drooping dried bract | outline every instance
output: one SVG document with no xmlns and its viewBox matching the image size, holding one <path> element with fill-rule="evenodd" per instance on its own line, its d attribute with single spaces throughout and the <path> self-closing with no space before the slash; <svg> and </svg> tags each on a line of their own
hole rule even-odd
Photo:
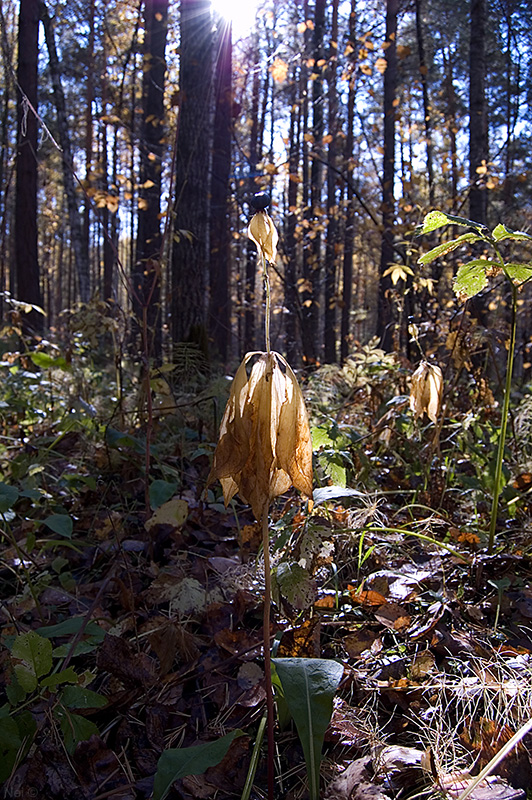
<svg viewBox="0 0 532 800">
<path fill-rule="evenodd" d="M 264 209 L 256 212 L 249 223 L 248 230 L 248 236 L 256 245 L 259 251 L 263 252 L 266 259 L 269 263 L 275 263 L 277 251 L 278 233 L 272 219 Z"/>
<path fill-rule="evenodd" d="M 422 417 L 425 412 L 431 421 L 436 424 L 440 408 L 443 389 L 443 377 L 441 369 L 437 365 L 432 365 L 425 361 L 422 361 L 412 376 L 410 399 L 410 407 L 416 418 Z"/>
<path fill-rule="evenodd" d="M 302 395 L 296 377 L 285 359 L 278 353 L 252 353 L 247 353 L 234 378 L 229 398 L 221 424 L 219 440 L 215 453 L 209 482 L 219 479 L 222 485 L 226 506 L 237 492 L 245 502 L 249 502 L 257 520 L 262 518 L 269 503 L 273 498 L 285 492 L 293 485 L 309 498 L 312 498 L 312 450 L 308 418 Z M 259 356 L 248 377 L 245 367 L 253 356 Z"/>
</svg>

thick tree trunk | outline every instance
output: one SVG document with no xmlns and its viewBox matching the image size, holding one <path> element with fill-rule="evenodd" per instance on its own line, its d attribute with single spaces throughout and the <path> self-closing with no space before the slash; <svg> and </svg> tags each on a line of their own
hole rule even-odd
<svg viewBox="0 0 532 800">
<path fill-rule="evenodd" d="M 148 352 L 161 359 L 161 324 L 160 291 L 162 238 L 160 217 L 161 209 L 161 180 L 164 140 L 164 94 L 166 63 L 165 57 L 167 34 L 168 0 L 145 0 L 145 25 L 143 72 L 143 107 L 140 152 L 139 208 L 137 222 L 136 256 L 132 278 L 133 290 L 133 309 L 138 325 L 142 325 L 144 316 L 148 335 Z"/>
<path fill-rule="evenodd" d="M 209 158 L 211 139 L 212 24 L 209 0 L 184 0 L 181 5 L 181 31 L 180 108 L 176 148 L 176 195 L 174 207 L 174 231 L 172 256 L 171 331 L 174 344 L 190 340 L 206 347 L 206 308 L 209 193 Z"/>
<path fill-rule="evenodd" d="M 328 126 L 329 138 L 327 160 L 327 223 L 325 269 L 324 302 L 324 358 L 327 363 L 334 363 L 337 359 L 337 285 L 336 254 L 338 242 L 338 212 L 336 163 L 337 159 L 338 117 L 337 58 L 338 38 L 338 0 L 332 0 L 332 11 L 331 42 L 327 72 Z"/>
<path fill-rule="evenodd" d="M 209 329 L 210 341 L 214 350 L 225 364 L 227 362 L 230 347 L 230 240 L 229 217 L 229 187 L 231 168 L 232 128 L 232 32 L 230 24 L 221 24 L 216 46 L 217 60 L 215 71 L 215 106 L 211 186 L 210 284 Z"/>
<path fill-rule="evenodd" d="M 382 227 L 377 332 L 384 350 L 392 352 L 394 345 L 394 324 L 393 301 L 391 294 L 392 286 L 390 276 L 384 274 L 394 261 L 394 231 L 395 202 L 394 191 L 395 165 L 395 106 L 397 71 L 396 38 L 397 26 L 398 0 L 386 0 L 386 43 L 387 47 L 385 51 L 386 67 L 384 74 L 384 121 L 382 203 Z"/>
<path fill-rule="evenodd" d="M 19 88 L 17 96 L 17 131 L 18 137 L 16 167 L 15 233 L 15 257 L 16 295 L 18 299 L 40 307 L 42 302 L 38 253 L 37 201 L 38 165 L 37 156 L 38 134 L 36 114 L 37 108 L 38 44 L 38 34 L 40 14 L 40 0 L 20 0 L 19 12 L 17 83 Z M 43 326 L 43 316 L 37 312 L 32 312 L 24 317 L 24 324 L 29 330 L 41 331 Z"/>
<path fill-rule="evenodd" d="M 488 149 L 488 120 L 485 88 L 486 72 L 486 41 L 487 7 L 486 0 L 471 0 L 470 11 L 470 91 L 469 102 L 470 118 L 469 131 L 470 135 L 469 150 L 469 173 L 471 185 L 469 199 L 469 215 L 471 219 L 486 224 L 487 216 L 487 191 L 485 185 L 484 176 L 489 158 Z"/>
<path fill-rule="evenodd" d="M 423 104 L 426 153 L 426 160 L 427 176 L 429 195 L 429 206 L 432 208 L 434 204 L 434 183 L 432 129 L 432 112 L 429 95 L 428 82 L 428 69 L 425 52 L 422 17 L 422 0 L 415 0 L 416 26 L 419 66 L 420 76 L 422 87 Z"/>
<path fill-rule="evenodd" d="M 62 163 L 63 181 L 67 202 L 71 242 L 79 283 L 79 295 L 82 302 L 87 302 L 90 298 L 90 276 L 88 252 L 84 246 L 82 221 L 76 189 L 74 176 L 72 150 L 69 131 L 69 124 L 64 93 L 61 78 L 59 60 L 56 49 L 54 27 L 45 3 L 41 1 L 41 15 L 49 57 L 49 64 L 52 81 L 57 119 L 58 137 L 62 152 Z"/>
</svg>

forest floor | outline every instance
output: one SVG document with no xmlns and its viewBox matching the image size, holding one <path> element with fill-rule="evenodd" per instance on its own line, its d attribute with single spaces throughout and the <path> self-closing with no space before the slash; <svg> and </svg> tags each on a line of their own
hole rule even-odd
<svg viewBox="0 0 532 800">
<path fill-rule="evenodd" d="M 151 797 L 160 756 L 167 748 L 187 748 L 238 732 L 223 753 L 192 775 L 186 768 L 168 790 L 167 798 L 241 798 L 265 704 L 262 649 L 263 579 L 261 532 L 249 509 L 237 499 L 225 510 L 217 484 L 205 489 L 215 441 L 212 385 L 168 402 L 166 378 L 158 384 L 148 509 L 145 498 L 145 429 L 130 422 L 96 424 L 92 410 L 64 408 L 52 424 L 46 415 L 24 428 L 20 421 L 29 411 L 2 406 L 5 447 L 0 501 L 4 524 L 0 555 L 0 778 L 5 798 L 124 800 Z M 332 800 L 387 799 L 414 796 L 459 798 L 469 781 L 532 716 L 532 519 L 529 506 L 530 476 L 516 454 L 507 471 L 495 551 L 487 552 L 490 504 L 488 455 L 493 454 L 498 405 L 486 395 L 473 412 L 455 403 L 446 428 L 413 421 L 406 402 L 406 369 L 386 355 L 370 350 L 351 369 L 323 368 L 304 386 L 313 424 L 317 491 L 312 511 L 293 493 L 277 501 L 270 522 L 275 587 L 271 634 L 275 657 L 318 659 L 344 667 L 324 738 L 320 796 Z M 294 723 L 284 718 L 275 731 L 276 796 L 296 800 L 309 797 L 303 748 Z M 532 768 L 525 736 L 470 798 L 523 798 L 532 785 Z M 266 797 L 265 740 L 250 797 Z"/>
</svg>

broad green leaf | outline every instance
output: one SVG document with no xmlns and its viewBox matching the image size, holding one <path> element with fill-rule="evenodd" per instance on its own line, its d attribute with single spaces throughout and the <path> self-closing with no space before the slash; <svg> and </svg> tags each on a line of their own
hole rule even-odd
<svg viewBox="0 0 532 800">
<path fill-rule="evenodd" d="M 8 716 L 0 718 L 0 782 L 3 784 L 9 777 L 14 766 L 21 743 L 20 735 L 17 723 L 12 717 Z"/>
<path fill-rule="evenodd" d="M 31 353 L 30 357 L 33 363 L 37 366 L 44 369 L 53 368 L 66 370 L 70 367 L 64 357 L 53 357 L 46 353 L 40 351 Z"/>
<path fill-rule="evenodd" d="M 505 263 L 505 270 L 507 275 L 514 283 L 519 285 L 528 281 L 532 278 L 532 263 Z"/>
<path fill-rule="evenodd" d="M 42 636 L 49 638 L 71 635 L 77 633 L 80 629 L 85 621 L 85 617 L 71 617 L 59 623 L 53 625 L 37 628 L 36 632 Z M 102 641 L 105 636 L 105 632 L 95 621 L 89 621 L 84 630 L 85 635 L 97 637 Z"/>
<path fill-rule="evenodd" d="M 422 225 L 416 228 L 415 235 L 417 236 L 433 232 L 433 231 L 446 225 L 452 224 L 467 227 L 475 228 L 479 230 L 485 227 L 481 224 L 465 218 L 447 214 L 437 210 L 429 212 L 425 217 Z"/>
<path fill-rule="evenodd" d="M 164 480 L 154 480 L 151 484 L 149 490 L 150 507 L 155 510 L 171 499 L 177 489 L 177 482 L 168 482 Z"/>
<path fill-rule="evenodd" d="M 330 436 L 330 432 L 328 426 L 322 426 L 311 427 L 311 436 L 314 453 L 322 447 L 331 447 L 334 443 L 334 439 Z"/>
<path fill-rule="evenodd" d="M 109 446 L 117 449 L 122 447 L 131 449 L 140 454 L 145 454 L 145 443 L 141 440 L 129 434 L 120 431 L 111 427 L 107 427 L 106 432 L 106 441 Z"/>
<path fill-rule="evenodd" d="M 74 685 L 63 688 L 61 695 L 61 703 L 70 709 L 99 708 L 106 706 L 108 701 L 103 695 L 83 687 Z"/>
<path fill-rule="evenodd" d="M 299 564 L 294 562 L 280 562 L 274 573 L 275 582 L 282 596 L 295 608 L 302 610 L 310 607 L 316 598 L 316 585 L 308 570 L 303 567 Z"/>
<path fill-rule="evenodd" d="M 67 669 L 55 672 L 41 680 L 41 686 L 54 690 L 58 686 L 64 683 L 77 683 L 79 676 L 72 667 L 68 667 Z"/>
<path fill-rule="evenodd" d="M 463 234 L 458 238 L 444 242 L 427 252 L 418 259 L 418 263 L 425 265 L 429 264 L 436 259 L 454 250 L 462 244 L 476 242 L 482 238 L 471 232 L 469 233 Z"/>
<path fill-rule="evenodd" d="M 492 233 L 493 239 L 498 242 L 507 239 L 511 239 L 515 241 L 527 241 L 532 242 L 532 236 L 522 231 L 515 231 L 502 224 L 498 224 Z"/>
<path fill-rule="evenodd" d="M 55 533 L 66 538 L 71 538 L 73 530 L 73 522 L 71 516 L 64 514 L 53 514 L 43 520 L 43 524 Z"/>
<path fill-rule="evenodd" d="M 320 796 L 319 784 L 321 755 L 325 732 L 331 718 L 333 707 L 333 699 L 343 674 L 343 665 L 331 660 L 296 658 L 277 658 L 272 660 L 283 688 L 283 693 L 291 715 L 296 725 L 306 761 L 309 786 L 309 793 L 311 800 L 319 800 Z"/>
<path fill-rule="evenodd" d="M 14 671 L 21 686 L 27 693 L 36 690 L 38 678 L 48 673 L 52 667 L 52 646 L 50 641 L 40 636 L 34 631 L 29 631 L 20 635 L 15 639 L 11 652 L 11 657 L 18 662 L 14 664 Z"/>
<path fill-rule="evenodd" d="M 468 299 L 474 296 L 484 289 L 487 284 L 487 280 L 486 269 L 494 267 L 500 268 L 500 265 L 486 260 L 475 260 L 460 266 L 455 277 L 453 286 L 454 290 L 457 295 L 465 295 Z"/>
<path fill-rule="evenodd" d="M 16 488 L 0 481 L 0 513 L 5 513 L 12 507 L 19 497 L 19 493 Z"/>
<path fill-rule="evenodd" d="M 313 495 L 314 505 L 316 506 L 328 501 L 353 496 L 365 496 L 363 492 L 350 488 L 344 487 L 340 485 L 328 485 L 330 486 L 320 487 L 314 490 Z"/>
<path fill-rule="evenodd" d="M 236 737 L 242 735 L 243 731 L 238 729 L 214 741 L 199 745 L 183 748 L 169 749 L 164 752 L 159 759 L 154 784 L 153 800 L 164 800 L 174 781 L 186 776 L 203 774 L 207 769 L 220 763 L 227 753 L 231 744 Z"/>
<path fill-rule="evenodd" d="M 59 705 L 54 712 L 60 723 L 60 727 L 63 734 L 66 749 L 70 755 L 74 752 L 79 742 L 85 741 L 94 735 L 99 735 L 99 731 L 96 725 L 91 721 L 77 714 L 72 713 Z"/>
</svg>

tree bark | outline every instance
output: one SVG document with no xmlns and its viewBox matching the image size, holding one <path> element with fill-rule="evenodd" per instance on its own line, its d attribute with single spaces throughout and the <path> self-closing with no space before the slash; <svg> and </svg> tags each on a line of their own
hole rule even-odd
<svg viewBox="0 0 532 800">
<path fill-rule="evenodd" d="M 211 213 L 209 334 L 212 347 L 223 363 L 227 362 L 230 347 L 230 268 L 229 189 L 231 166 L 232 134 L 232 31 L 230 23 L 221 23 L 216 45 L 217 61 L 215 69 L 215 106 L 211 184 Z"/>
<path fill-rule="evenodd" d="M 416 30 L 420 76 L 422 88 L 425 136 L 427 177 L 429 194 L 429 205 L 432 209 L 434 202 L 433 145 L 432 142 L 432 111 L 430 101 L 428 83 L 428 69 L 426 59 L 423 30 L 422 13 L 422 0 L 415 0 Z"/>
<path fill-rule="evenodd" d="M 347 358 L 351 343 L 351 328 L 350 324 L 353 288 L 354 217 L 353 176 L 354 166 L 353 159 L 355 98 L 354 77 L 352 75 L 349 83 L 347 117 L 347 126 L 344 155 L 347 176 L 346 187 L 347 200 L 342 273 L 343 282 L 342 296 L 340 356 L 343 363 Z M 356 0 L 351 0 L 351 8 L 349 25 L 350 35 L 350 42 L 354 49 L 356 43 L 355 30 Z"/>
<path fill-rule="evenodd" d="M 190 340 L 206 347 L 206 308 L 209 192 L 208 188 L 209 158 L 211 139 L 211 87 L 212 25 L 209 0 L 183 0 L 181 7 L 180 109 L 176 147 L 176 196 L 174 206 L 174 234 L 172 252 L 172 276 L 171 319 L 173 345 Z"/>
<path fill-rule="evenodd" d="M 138 324 L 142 324 L 144 314 L 148 333 L 147 349 L 159 361 L 161 356 L 161 325 L 160 288 L 162 244 L 160 215 L 161 211 L 161 178 L 163 162 L 164 134 L 164 89 L 165 85 L 168 0 L 146 0 L 144 9 L 145 25 L 143 71 L 143 105 L 140 153 L 139 208 L 137 222 L 136 256 L 132 278 L 133 290 L 133 309 Z"/>
<path fill-rule="evenodd" d="M 52 81 L 57 119 L 58 137 L 62 152 L 62 166 L 64 190 L 66 195 L 72 248 L 78 277 L 79 289 L 79 295 L 82 302 L 87 302 L 90 298 L 90 275 L 88 253 L 84 246 L 82 219 L 75 185 L 72 150 L 70 139 L 68 118 L 64 93 L 61 78 L 59 60 L 56 47 L 53 22 L 49 15 L 46 4 L 41 1 L 41 15 L 49 57 L 49 64 Z"/>
<path fill-rule="evenodd" d="M 478 222 L 486 224 L 487 218 L 487 191 L 485 185 L 484 176 L 489 158 L 488 149 L 488 120 L 485 88 L 486 74 L 486 39 L 487 7 L 486 0 L 471 0 L 470 11 L 470 84 L 469 107 L 470 114 L 469 127 L 469 174 L 471 187 L 469 197 L 469 217 Z"/>
<path fill-rule="evenodd" d="M 337 282 L 336 255 L 338 240 L 338 212 L 336 163 L 337 159 L 338 117 L 337 58 L 338 38 L 338 0 L 332 0 L 332 11 L 331 42 L 327 70 L 328 128 L 329 137 L 327 159 L 327 224 L 325 266 L 324 305 L 324 358 L 327 363 L 334 363 L 337 359 Z"/>
<path fill-rule="evenodd" d="M 384 125 L 382 197 L 382 228 L 378 308 L 377 334 L 385 351 L 390 352 L 394 349 L 394 320 L 391 278 L 384 274 L 394 260 L 394 227 L 395 205 L 394 189 L 395 167 L 395 106 L 397 71 L 396 38 L 397 28 L 398 0 L 386 0 L 386 48 L 385 52 L 386 68 L 384 75 Z"/>
<path fill-rule="evenodd" d="M 19 10 L 17 80 L 18 84 L 17 103 L 17 131 L 18 135 L 16 167 L 15 232 L 15 257 L 16 295 L 19 300 L 42 307 L 38 251 L 37 201 L 38 171 L 37 148 L 38 144 L 37 111 L 38 60 L 38 35 L 40 12 L 40 0 L 21 0 Z M 39 331 L 43 329 L 43 316 L 37 312 L 33 311 L 24 317 L 24 325 L 28 330 Z"/>
</svg>

